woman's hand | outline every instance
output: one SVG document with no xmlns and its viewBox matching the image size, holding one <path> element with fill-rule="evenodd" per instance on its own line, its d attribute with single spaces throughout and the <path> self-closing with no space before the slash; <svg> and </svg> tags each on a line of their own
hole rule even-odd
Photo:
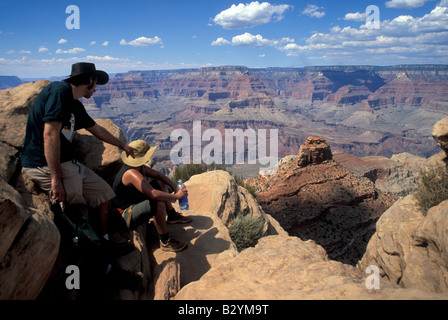
<svg viewBox="0 0 448 320">
<path fill-rule="evenodd" d="M 186 196 L 188 196 L 188 192 L 185 186 L 182 187 L 182 188 L 178 190 L 175 194 L 178 200 L 179 200 L 185 197 Z"/>
</svg>

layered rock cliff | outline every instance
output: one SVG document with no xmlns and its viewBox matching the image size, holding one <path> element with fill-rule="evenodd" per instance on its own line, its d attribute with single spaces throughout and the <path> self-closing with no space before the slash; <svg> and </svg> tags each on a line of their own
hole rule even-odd
<svg viewBox="0 0 448 320">
<path fill-rule="evenodd" d="M 426 158 L 436 153 L 437 148 L 432 138 L 430 129 L 434 123 L 447 115 L 448 101 L 444 93 L 448 90 L 448 68 L 442 65 L 411 65 L 385 67 L 363 66 L 332 66 L 291 69 L 283 68 L 251 69 L 244 67 L 219 67 L 195 69 L 160 71 L 135 71 L 116 75 L 108 85 L 98 89 L 91 103 L 91 112 L 98 118 L 103 117 L 112 119 L 121 126 L 128 140 L 147 138 L 154 144 L 167 144 L 160 150 L 167 150 L 173 145 L 168 143 L 170 128 L 189 128 L 192 119 L 202 121 L 204 129 L 216 127 L 248 129 L 268 129 L 272 127 L 279 129 L 279 152 L 281 157 L 297 153 L 297 148 L 310 136 L 324 137 L 332 146 L 333 150 L 358 156 L 381 156 L 390 157 L 394 154 L 406 152 Z M 245 109 L 232 107 L 233 103 L 246 105 Z"/>
</svg>

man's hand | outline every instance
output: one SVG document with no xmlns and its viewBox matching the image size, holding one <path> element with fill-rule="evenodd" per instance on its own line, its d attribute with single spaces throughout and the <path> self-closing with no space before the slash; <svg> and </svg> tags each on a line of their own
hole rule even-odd
<svg viewBox="0 0 448 320">
<path fill-rule="evenodd" d="M 95 125 L 89 128 L 86 128 L 86 130 L 93 134 L 96 137 L 102 141 L 118 147 L 124 151 L 126 152 L 127 156 L 131 156 L 135 158 L 134 152 L 136 151 L 135 149 L 127 145 L 120 140 L 114 136 L 107 130 L 101 126 L 95 123 Z"/>
<path fill-rule="evenodd" d="M 51 198 L 57 201 L 58 202 L 64 202 L 66 199 L 66 192 L 61 180 L 57 181 L 56 179 L 51 179 Z"/>
<path fill-rule="evenodd" d="M 43 135 L 44 143 L 44 149 L 45 157 L 47 162 L 51 177 L 51 198 L 59 202 L 62 202 L 66 200 L 66 192 L 64 187 L 62 183 L 62 177 L 60 161 L 60 133 L 62 125 L 62 122 L 56 121 L 52 121 L 44 123 L 44 131 Z"/>
<path fill-rule="evenodd" d="M 134 148 L 129 146 L 130 145 L 126 145 L 123 147 L 123 151 L 125 151 L 127 156 L 129 157 L 130 156 L 133 158 L 135 158 L 135 154 L 133 153 L 137 150 L 135 149 Z"/>
</svg>

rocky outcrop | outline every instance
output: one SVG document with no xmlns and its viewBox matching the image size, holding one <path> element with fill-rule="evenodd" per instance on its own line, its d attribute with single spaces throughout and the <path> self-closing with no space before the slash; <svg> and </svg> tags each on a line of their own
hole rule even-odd
<svg viewBox="0 0 448 320">
<path fill-rule="evenodd" d="M 305 143 L 300 147 L 298 156 L 297 163 L 299 167 L 304 167 L 315 164 L 320 164 L 326 161 L 332 160 L 333 157 L 330 146 L 327 144 L 325 139 L 318 137 L 309 137 Z"/>
<path fill-rule="evenodd" d="M 304 240 L 312 239 L 324 248 L 331 259 L 354 264 L 361 258 L 364 253 L 368 241 L 375 231 L 375 223 L 384 211 L 392 205 L 395 197 L 379 191 L 369 179 L 360 177 L 352 173 L 333 160 L 329 145 L 319 138 L 311 137 L 301 148 L 298 157 L 288 157 L 280 162 L 276 174 L 269 176 L 260 176 L 254 179 L 247 179 L 248 183 L 258 191 L 257 200 L 265 212 L 273 216 L 288 233 Z"/>
<path fill-rule="evenodd" d="M 447 280 L 448 266 L 446 259 L 446 249 L 447 243 L 446 234 L 448 201 L 430 209 L 426 218 L 418 208 L 414 198 L 410 195 L 394 204 L 391 208 L 384 213 L 378 223 L 376 232 L 368 244 L 366 252 L 359 265 L 361 269 L 369 265 L 376 265 L 380 268 L 382 276 L 405 288 L 416 288 L 432 292 L 448 292 L 448 284 Z"/>
<path fill-rule="evenodd" d="M 225 171 L 217 170 L 198 175 L 193 176 L 186 182 L 189 192 L 190 209 L 199 212 L 211 212 L 221 219 L 222 223 L 227 226 L 239 213 L 249 214 L 255 217 L 260 217 L 264 219 L 266 224 L 265 228 L 268 234 L 285 234 L 283 228 L 269 215 L 265 213 L 261 207 L 244 187 L 238 186 L 233 178 Z"/>
<path fill-rule="evenodd" d="M 420 171 L 426 161 L 426 159 L 405 153 L 395 155 L 390 158 L 376 156 L 368 157 L 358 157 L 351 155 L 340 153 L 334 153 L 334 159 L 344 167 L 356 174 L 367 178 L 374 182 L 377 188 L 383 192 L 389 193 L 401 197 L 407 196 L 416 190 L 418 186 L 418 179 Z"/>
<path fill-rule="evenodd" d="M 25 126 L 27 119 L 29 110 L 34 100 L 42 89 L 51 82 L 43 81 L 33 82 L 21 85 L 17 87 L 0 91 L 0 146 L 2 150 L 0 157 L 0 177 L 8 181 L 13 177 L 19 164 L 19 157 L 25 134 Z"/>
<path fill-rule="evenodd" d="M 446 155 L 447 158 L 448 156 L 448 117 L 446 117 L 438 122 L 434 125 L 432 134 L 438 145 Z"/>
<path fill-rule="evenodd" d="M 386 280 L 379 282 L 377 289 L 368 289 L 369 274 L 352 266 L 329 260 L 324 250 L 312 241 L 303 241 L 295 237 L 286 237 L 277 235 L 262 238 L 256 247 L 247 249 L 235 257 L 213 268 L 198 281 L 188 284 L 174 298 L 181 300 L 323 300 L 353 300 L 440 299 L 447 299 L 448 295 L 437 294 L 416 289 L 402 289 L 398 288 Z"/>
<path fill-rule="evenodd" d="M 373 264 L 379 267 L 383 277 L 388 279 L 404 288 L 416 288 L 432 292 L 448 292 L 448 266 L 447 253 L 448 239 L 446 235 L 448 220 L 448 201 L 443 202 L 429 210 L 426 215 L 419 207 L 412 193 L 407 197 L 398 201 L 383 214 L 377 224 L 375 233 L 369 243 L 365 254 L 359 264 L 361 268 Z M 427 166 L 445 166 L 444 158 L 446 152 L 441 152 L 427 161 Z M 448 129 L 442 125 L 448 118 L 438 123 L 434 126 L 435 139 L 448 135 Z M 438 141 L 442 146 L 442 142 Z"/>
<path fill-rule="evenodd" d="M 82 129 L 75 134 L 73 142 L 76 145 L 77 151 L 76 153 L 79 161 L 91 169 L 109 182 L 119 171 L 122 165 L 120 158 L 121 150 L 117 147 L 104 143 L 92 135 L 91 133 L 84 129 Z M 95 119 L 96 123 L 106 129 L 114 136 L 124 142 L 127 142 L 120 128 L 109 119 Z"/>
<path fill-rule="evenodd" d="M 237 185 L 235 181 L 228 172 L 217 170 L 193 176 L 185 183 L 189 192 L 189 200 L 190 208 L 182 213 L 190 217 L 194 220 L 188 225 L 169 229 L 170 235 L 174 237 L 188 242 L 188 249 L 176 254 L 164 252 L 156 246 L 154 256 L 157 262 L 156 270 L 171 262 L 178 267 L 171 266 L 172 270 L 178 270 L 179 276 L 173 275 L 172 281 L 166 282 L 173 285 L 164 290 L 158 290 L 164 294 L 154 297 L 158 299 L 173 298 L 183 287 L 202 278 L 211 268 L 222 265 L 239 254 L 229 235 L 227 227 L 235 216 L 240 212 L 257 217 L 262 217 L 265 221 L 265 228 L 266 234 L 287 236 L 287 234 L 273 218 L 264 212 L 247 190 Z"/>
<path fill-rule="evenodd" d="M 28 112 L 36 96 L 48 82 L 43 80 L 35 83 L 28 83 L 15 88 L 0 91 L 0 187 L 0 231 L 2 238 L 0 249 L 0 299 L 35 299 L 48 279 L 53 265 L 58 254 L 59 242 L 59 234 L 57 228 L 52 222 L 52 215 L 45 197 L 37 194 L 33 189 L 26 193 L 25 183 L 19 176 L 16 189 L 8 183 L 15 182 L 20 170 L 19 163 L 20 151 L 25 134 L 25 126 Z"/>
</svg>

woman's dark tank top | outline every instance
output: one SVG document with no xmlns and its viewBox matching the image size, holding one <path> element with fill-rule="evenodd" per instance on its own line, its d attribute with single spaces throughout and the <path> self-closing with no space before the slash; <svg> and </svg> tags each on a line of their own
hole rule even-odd
<svg viewBox="0 0 448 320">
<path fill-rule="evenodd" d="M 125 173 L 126 172 L 131 169 L 135 169 L 138 170 L 138 168 L 131 167 L 125 164 L 123 166 L 115 178 L 113 185 L 113 189 L 116 195 L 116 197 L 111 201 L 111 205 L 112 209 L 120 208 L 124 209 L 130 206 L 130 205 L 137 204 L 143 201 L 149 199 L 133 186 L 127 186 L 122 183 L 122 178 Z"/>
</svg>

